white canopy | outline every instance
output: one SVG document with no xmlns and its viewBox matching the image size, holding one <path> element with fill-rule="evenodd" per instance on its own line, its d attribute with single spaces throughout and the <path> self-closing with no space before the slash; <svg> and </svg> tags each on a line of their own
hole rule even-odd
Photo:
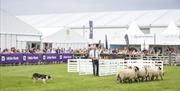
<svg viewBox="0 0 180 91">
<path fill-rule="evenodd" d="M 45 42 L 56 43 L 87 43 L 87 40 L 86 40 L 80 35 L 74 31 L 73 31 L 69 29 L 63 29 L 50 35 L 42 39 L 44 40 L 41 41 Z"/>
<path fill-rule="evenodd" d="M 180 29 L 176 26 L 174 22 L 172 21 L 164 31 L 162 34 L 169 35 L 179 35 L 180 33 Z"/>
<path fill-rule="evenodd" d="M 167 28 L 166 28 L 162 34 L 157 34 L 156 37 L 156 44 L 165 45 L 180 45 L 180 29 L 176 26 L 174 22 L 171 22 Z"/>
<path fill-rule="evenodd" d="M 139 28 L 137 24 L 134 22 L 132 22 L 129 27 L 127 31 L 126 30 L 125 34 L 132 35 L 140 34 L 144 34 Z"/>
</svg>

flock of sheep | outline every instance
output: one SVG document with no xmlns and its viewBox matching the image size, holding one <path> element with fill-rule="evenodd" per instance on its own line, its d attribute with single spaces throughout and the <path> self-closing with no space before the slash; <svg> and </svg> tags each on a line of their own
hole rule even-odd
<svg viewBox="0 0 180 91">
<path fill-rule="evenodd" d="M 133 81 L 135 82 L 139 82 L 143 81 L 147 80 L 146 81 L 150 80 L 154 80 L 156 78 L 157 81 L 159 76 L 160 78 L 161 76 L 161 80 L 163 80 L 162 75 L 163 77 L 164 73 L 161 67 L 154 67 L 156 68 L 152 67 L 144 67 L 140 69 L 139 67 L 135 66 L 136 67 L 131 68 L 133 67 L 129 67 L 128 69 L 120 69 L 117 73 L 116 75 L 117 79 L 118 82 L 123 83 L 127 82 L 132 83 Z"/>
</svg>

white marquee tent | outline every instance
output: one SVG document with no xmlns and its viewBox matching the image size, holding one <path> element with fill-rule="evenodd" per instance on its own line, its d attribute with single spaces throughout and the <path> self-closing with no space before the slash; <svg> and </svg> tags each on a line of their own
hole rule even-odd
<svg viewBox="0 0 180 91">
<path fill-rule="evenodd" d="M 175 26 L 180 27 L 180 10 L 178 9 L 168 9 L 166 10 L 150 10 L 130 11 L 110 12 L 93 12 L 77 13 L 49 14 L 31 15 L 15 16 L 20 19 L 26 23 L 37 29 L 40 29 L 43 33 L 50 34 L 49 32 L 55 32 L 59 30 L 62 28 L 67 27 L 71 29 L 70 31 L 72 31 L 76 32 L 80 35 L 83 36 L 84 39 L 88 39 L 89 31 L 89 23 L 88 25 L 89 20 L 92 20 L 94 24 L 94 30 L 93 28 L 94 36 L 94 42 L 98 42 L 100 39 L 103 44 L 105 39 L 104 38 L 107 33 L 109 44 L 111 45 L 115 44 L 120 45 L 125 45 L 124 37 L 124 33 L 127 31 L 129 26 L 135 21 L 137 26 L 138 26 L 140 31 L 144 33 L 145 34 L 139 34 L 133 35 L 134 39 L 132 43 L 130 40 L 130 44 L 136 44 L 141 45 L 145 42 L 146 44 L 159 45 L 165 44 L 166 43 L 159 42 L 159 44 L 158 43 L 158 39 L 154 38 L 158 38 L 158 34 L 161 34 L 171 21 L 174 20 Z M 43 41 L 47 42 L 51 42 L 53 41 L 49 41 L 45 36 L 43 40 Z M 167 45 L 171 44 L 171 42 L 167 42 L 170 43 L 168 44 Z M 137 33 L 137 31 L 133 33 Z M 46 31 L 49 30 L 51 31 Z"/>
<path fill-rule="evenodd" d="M 0 10 L 0 45 L 1 51 L 6 48 L 16 47 L 16 48 L 20 49 L 24 49 L 30 47 L 37 47 L 36 43 L 38 43 L 40 46 L 41 36 L 41 32 L 37 30 L 31 26 L 25 23 L 19 19 L 14 16 L 7 13 L 6 11 Z M 33 45 L 31 44 L 34 43 Z"/>
<path fill-rule="evenodd" d="M 75 48 L 87 48 L 88 46 L 88 42 L 87 40 L 83 38 L 84 37 L 80 35 L 74 31 L 73 31 L 69 29 L 63 29 L 50 35 L 44 38 L 43 38 L 42 42 L 45 43 L 52 43 L 52 48 L 59 48 L 57 47 L 62 48 L 68 48 L 70 47 L 74 49 Z"/>
<path fill-rule="evenodd" d="M 155 43 L 162 45 L 180 45 L 180 29 L 176 26 L 174 22 L 171 22 L 168 26 L 164 31 L 162 34 L 157 34 L 156 36 L 157 42 Z"/>
</svg>

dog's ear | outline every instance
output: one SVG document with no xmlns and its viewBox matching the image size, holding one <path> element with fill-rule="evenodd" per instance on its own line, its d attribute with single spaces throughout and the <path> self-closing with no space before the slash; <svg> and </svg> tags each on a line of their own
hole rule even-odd
<svg viewBox="0 0 180 91">
<path fill-rule="evenodd" d="M 49 74 L 48 78 L 50 79 L 51 77 Z"/>
</svg>

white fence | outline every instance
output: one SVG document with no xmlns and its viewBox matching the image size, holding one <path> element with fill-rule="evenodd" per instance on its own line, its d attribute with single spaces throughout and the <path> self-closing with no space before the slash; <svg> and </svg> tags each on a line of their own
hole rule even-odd
<svg viewBox="0 0 180 91">
<path fill-rule="evenodd" d="M 68 72 L 79 72 L 79 60 L 77 59 L 68 59 Z"/>
<path fill-rule="evenodd" d="M 122 59 L 103 59 L 99 60 L 99 76 L 103 76 L 116 74 L 118 69 L 123 68 L 124 68 L 124 60 Z"/>
<path fill-rule="evenodd" d="M 93 70 L 92 61 L 91 59 L 81 59 L 77 60 L 79 61 L 79 75 L 84 75 L 93 74 Z"/>
<path fill-rule="evenodd" d="M 143 68 L 144 66 L 149 67 L 161 67 L 163 70 L 163 61 L 157 60 L 132 60 L 116 59 L 100 59 L 99 62 L 99 76 L 102 76 L 113 75 L 117 73 L 117 70 L 127 68 L 130 66 L 136 66 L 140 68 Z M 91 59 L 69 59 L 68 62 L 68 72 L 79 72 L 79 75 L 86 75 L 93 74 L 92 61 Z"/>
</svg>

